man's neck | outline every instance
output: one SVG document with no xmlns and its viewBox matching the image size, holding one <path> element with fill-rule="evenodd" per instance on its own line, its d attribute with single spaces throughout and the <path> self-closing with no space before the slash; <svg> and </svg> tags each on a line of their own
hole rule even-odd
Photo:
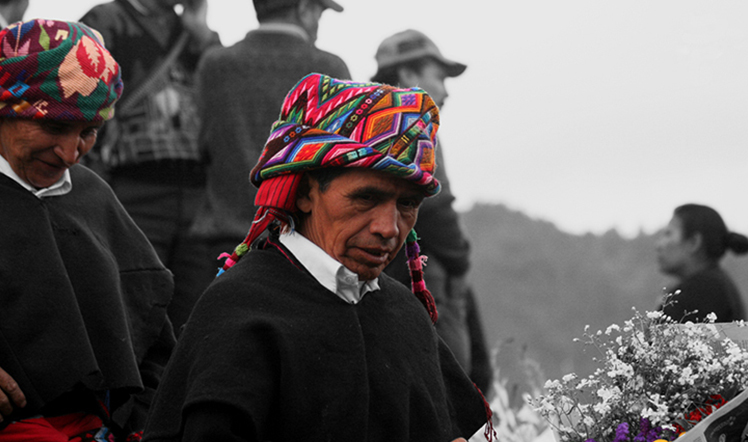
<svg viewBox="0 0 748 442">
<path fill-rule="evenodd" d="M 295 35 L 309 42 L 310 38 L 307 32 L 300 26 L 291 22 L 270 20 L 268 21 L 264 21 L 259 25 L 258 30 L 265 32 L 277 32 Z"/>
<path fill-rule="evenodd" d="M 19 10 L 19 6 L 15 3 L 10 3 L 6 5 L 0 5 L 0 25 L 4 28 L 10 24 L 22 20 L 23 16 L 23 12 Z"/>
</svg>

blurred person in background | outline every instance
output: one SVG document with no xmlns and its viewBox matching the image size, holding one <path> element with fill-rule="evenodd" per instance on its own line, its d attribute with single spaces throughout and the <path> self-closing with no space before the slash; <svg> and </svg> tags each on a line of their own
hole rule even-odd
<svg viewBox="0 0 748 442">
<path fill-rule="evenodd" d="M 29 5 L 29 0 L 0 0 L 0 28 L 5 28 L 11 23 L 21 21 Z"/>
<path fill-rule="evenodd" d="M 0 259 L 0 438 L 1 442 L 27 441 L 137 441 L 142 433 L 150 403 L 175 341 L 165 309 L 173 293 L 172 275 L 161 262 L 152 246 L 118 201 L 111 189 L 96 173 L 77 163 L 93 148 L 100 128 L 114 114 L 114 105 L 123 90 L 119 66 L 104 47 L 99 34 L 83 24 L 40 19 L 11 25 L 0 32 L 0 63 L 4 72 L 0 84 Z"/>
<path fill-rule="evenodd" d="M 731 278 L 720 266 L 720 262 L 728 250 L 740 255 L 748 253 L 748 238 L 744 235 L 729 231 L 719 213 L 707 206 L 695 204 L 686 204 L 676 208 L 669 223 L 660 233 L 655 246 L 660 271 L 675 278 L 675 284 L 666 288 L 668 295 L 661 309 L 676 321 L 703 321 L 708 313 L 716 313 L 718 323 L 746 319 L 746 312 L 740 292 Z"/>
<path fill-rule="evenodd" d="M 103 133 L 99 144 L 92 152 L 86 164 L 99 171 L 107 178 L 121 202 L 152 243 L 161 259 L 174 274 L 175 282 L 174 299 L 169 307 L 169 314 L 177 331 L 187 318 L 195 298 L 199 293 L 195 279 L 194 265 L 206 258 L 197 248 L 199 244 L 189 238 L 188 231 L 204 191 L 205 181 L 204 159 L 199 150 L 197 141 L 199 124 L 194 76 L 199 60 L 208 48 L 221 45 L 217 33 L 210 30 L 206 22 L 207 0 L 115 0 L 94 7 L 81 18 L 82 22 L 100 31 L 109 50 L 120 64 L 125 88 L 116 116 Z"/>
<path fill-rule="evenodd" d="M 245 38 L 232 46 L 211 51 L 203 59 L 198 70 L 199 109 L 202 126 L 200 133 L 200 148 L 208 160 L 207 171 L 206 196 L 198 210 L 191 232 L 208 250 L 208 256 L 196 272 L 203 278 L 199 288 L 204 289 L 215 277 L 220 265 L 218 258 L 222 252 L 231 252 L 245 235 L 255 210 L 254 203 L 256 191 L 249 182 L 249 173 L 261 154 L 270 127 L 285 96 L 301 77 L 313 72 L 325 74 L 336 78 L 350 79 L 349 70 L 341 58 L 315 47 L 320 19 L 327 9 L 342 13 L 343 7 L 331 0 L 253 0 L 259 27 L 249 32 Z"/>
<path fill-rule="evenodd" d="M 434 174 L 442 184 L 442 191 L 439 195 L 424 202 L 420 210 L 416 228 L 423 253 L 428 257 L 426 272 L 428 276 L 430 290 L 434 296 L 441 317 L 436 326 L 438 332 L 455 354 L 458 360 L 477 385 L 488 394 L 492 379 L 492 369 L 480 317 L 472 287 L 466 277 L 470 268 L 470 245 L 458 213 L 453 208 L 454 197 L 452 193 L 444 161 L 443 145 L 440 141 L 436 154 L 439 167 Z M 379 68 L 371 81 L 395 85 L 401 87 L 421 87 L 432 97 L 439 108 L 443 108 L 448 95 L 445 79 L 459 76 L 465 71 L 466 65 L 446 58 L 431 39 L 421 32 L 410 29 L 395 34 L 385 39 L 379 46 L 375 57 Z M 384 271 L 391 276 L 407 285 L 410 279 L 403 251 Z"/>
</svg>

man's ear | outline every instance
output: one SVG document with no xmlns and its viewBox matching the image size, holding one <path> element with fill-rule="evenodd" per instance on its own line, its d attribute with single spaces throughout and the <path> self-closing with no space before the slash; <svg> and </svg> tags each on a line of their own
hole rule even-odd
<svg viewBox="0 0 748 442">
<path fill-rule="evenodd" d="M 399 81 L 399 86 L 405 88 L 416 87 L 420 81 L 420 77 L 419 73 L 410 67 L 402 66 L 397 67 L 397 73 Z"/>
<path fill-rule="evenodd" d="M 316 1 L 318 0 L 299 0 L 296 9 L 299 14 L 303 13 L 307 13 L 310 9 L 310 7 L 311 3 Z M 272 0 L 275 1 L 277 0 Z"/>
<path fill-rule="evenodd" d="M 319 188 L 317 181 L 312 178 L 307 174 L 304 174 L 297 190 L 296 207 L 303 213 L 308 214 L 311 212 L 313 204 L 312 200 L 314 192 L 317 192 Z"/>
<path fill-rule="evenodd" d="M 699 232 L 695 232 L 691 237 L 686 239 L 685 241 L 687 245 L 689 250 L 692 254 L 696 254 L 702 249 L 703 243 L 703 235 Z"/>
</svg>

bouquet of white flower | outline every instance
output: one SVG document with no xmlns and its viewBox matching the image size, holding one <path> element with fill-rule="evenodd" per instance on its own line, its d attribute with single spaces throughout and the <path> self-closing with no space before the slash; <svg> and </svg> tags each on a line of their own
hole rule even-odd
<svg viewBox="0 0 748 442">
<path fill-rule="evenodd" d="M 748 352 L 731 339 L 726 338 L 714 322 L 716 318 L 711 314 L 706 323 L 677 323 L 660 312 L 647 312 L 643 314 L 634 309 L 634 316 L 621 327 L 613 324 L 605 330 L 592 333 L 586 327 L 583 342 L 599 350 L 598 367 L 590 377 L 582 378 L 570 373 L 560 380 L 548 381 L 545 386 L 547 393 L 530 400 L 531 405 L 553 426 L 561 442 L 652 442 L 659 439 L 672 440 L 690 430 L 700 421 L 717 410 L 748 387 Z M 746 414 L 742 423 L 732 420 L 730 425 L 742 431 L 748 418 Z M 743 328 L 742 322 L 733 325 Z"/>
</svg>

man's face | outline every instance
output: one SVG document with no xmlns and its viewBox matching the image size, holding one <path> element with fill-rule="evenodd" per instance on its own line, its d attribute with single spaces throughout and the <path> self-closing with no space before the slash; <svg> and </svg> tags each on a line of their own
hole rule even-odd
<svg viewBox="0 0 748 442">
<path fill-rule="evenodd" d="M 692 239 L 684 238 L 682 222 L 677 216 L 674 216 L 666 227 L 660 232 L 656 241 L 656 250 L 658 262 L 661 271 L 667 274 L 677 275 L 681 275 L 683 270 L 693 253 L 694 248 Z"/>
<path fill-rule="evenodd" d="M 8 118 L 0 120 L 0 155 L 6 159 L 15 173 L 22 179 L 37 189 L 49 187 L 57 182 L 68 168 L 77 163 L 94 145 L 100 123 L 47 121 L 43 120 L 29 120 Z"/>
<path fill-rule="evenodd" d="M 319 25 L 322 15 L 326 8 L 323 4 L 316 0 L 310 0 L 306 2 L 301 2 L 297 10 L 299 23 L 307 33 L 312 43 L 316 42 L 318 35 Z"/>
<path fill-rule="evenodd" d="M 298 231 L 351 271 L 357 273 L 361 281 L 375 279 L 399 251 L 407 235 L 415 224 L 419 207 L 424 197 L 423 192 L 413 183 L 380 171 L 353 168 L 332 181 L 323 193 L 315 179 L 310 179 L 310 190 L 308 196 L 298 197 L 297 207 L 306 215 Z"/>
<path fill-rule="evenodd" d="M 438 107 L 442 109 L 448 95 L 445 83 L 447 76 L 446 68 L 442 64 L 430 59 L 425 62 L 420 72 L 409 69 L 402 69 L 400 73 L 400 86 L 405 88 L 418 87 L 426 91 Z"/>
</svg>

